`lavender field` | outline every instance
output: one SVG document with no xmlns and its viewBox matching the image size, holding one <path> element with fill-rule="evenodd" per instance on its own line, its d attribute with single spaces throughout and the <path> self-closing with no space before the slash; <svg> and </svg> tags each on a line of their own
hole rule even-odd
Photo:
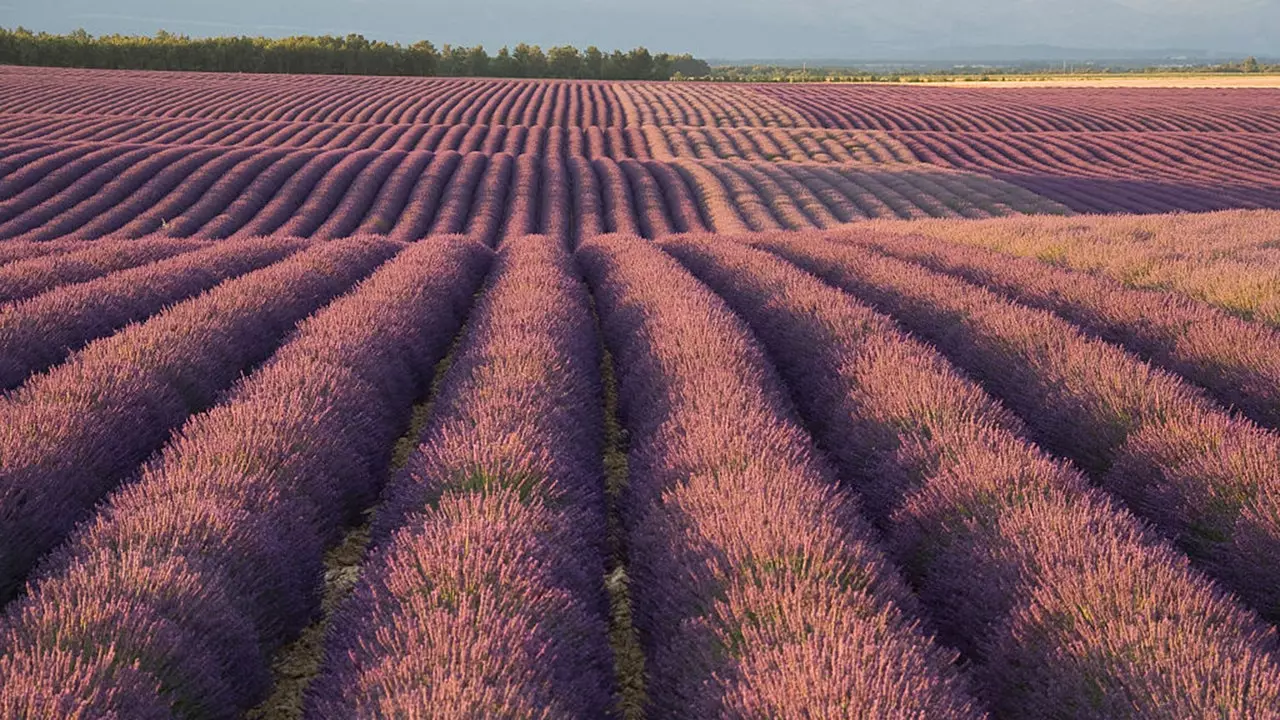
<svg viewBox="0 0 1280 720">
<path fill-rule="evenodd" d="M 0 718 L 832 718 L 1280 718 L 1280 91 L 1262 89 L 958 88 L 231 75 L 0 67 Z"/>
</svg>

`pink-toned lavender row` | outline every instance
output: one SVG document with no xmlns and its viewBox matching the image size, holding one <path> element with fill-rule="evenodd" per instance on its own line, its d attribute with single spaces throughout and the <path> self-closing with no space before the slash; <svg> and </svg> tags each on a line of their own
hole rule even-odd
<svg viewBox="0 0 1280 720">
<path fill-rule="evenodd" d="M 401 245 L 381 240 L 355 239 L 319 245 L 279 263 L 226 283 L 205 294 L 179 304 L 141 324 L 91 344 L 49 373 L 37 376 L 0 400 L 0 599 L 10 597 L 37 558 L 62 539 L 104 494 L 135 470 L 190 414 L 207 409 L 244 371 L 271 354 L 299 320 L 314 312 L 401 249 Z"/>
<path fill-rule="evenodd" d="M 102 511 L 44 566 L 42 576 L 7 613 L 0 636 L 0 716 L 39 719 L 119 717 L 142 720 L 177 717 L 234 718 L 261 699 L 271 684 L 270 654 L 317 614 L 325 548 L 337 539 L 341 527 L 376 496 L 396 438 L 408 423 L 413 398 L 425 393 L 433 368 L 445 352 L 483 278 L 491 253 L 464 238 L 410 247 L 348 294 L 300 325 L 293 339 L 237 388 L 226 403 L 195 417 L 140 479 L 112 496 Z"/>
<path fill-rule="evenodd" d="M 53 241 L 43 242 L 21 241 L 7 241 L 0 244 L 0 267 L 18 262 L 72 252 L 90 247 L 91 243 L 82 241 Z"/>
<path fill-rule="evenodd" d="M 54 207 L 68 207 L 91 197 L 96 190 L 134 165 L 143 162 L 164 148 L 156 147 L 106 146 L 96 147 L 73 158 L 58 154 L 52 155 L 21 169 L 5 178 L 0 188 L 4 200 L 0 202 L 0 226 L 9 226 L 26 214 L 44 216 L 43 212 Z M 61 199 L 56 205 L 48 203 L 54 196 Z M 41 206 L 48 206 L 42 212 Z"/>
<path fill-rule="evenodd" d="M 199 241 L 164 238 L 102 241 L 86 245 L 83 250 L 44 256 L 7 264 L 0 268 L 0 305 L 29 298 L 63 285 L 88 281 L 113 272 L 143 265 L 201 248 L 206 244 Z"/>
<path fill-rule="evenodd" d="M 91 281 L 60 288 L 22 302 L 0 307 L 0 391 L 14 389 L 32 375 L 55 365 L 91 341 L 104 337 L 132 322 L 142 321 L 171 304 L 202 293 L 223 281 L 274 263 L 305 246 L 307 241 L 287 238 L 261 238 L 242 241 L 226 241 L 163 261 L 113 273 Z M 101 245 L 108 248 L 117 244 L 105 240 Z"/>
<path fill-rule="evenodd" d="M 762 717 L 851 716 L 955 718 L 980 716 L 953 664 L 954 655 L 934 645 L 912 620 L 917 603 L 878 550 L 851 497 L 836 490 L 834 479 L 794 419 L 783 389 L 746 327 L 709 291 L 660 250 L 637 238 L 606 236 L 588 241 L 577 251 L 594 291 L 607 343 L 617 362 L 621 421 L 630 434 L 629 479 L 621 504 L 630 561 L 635 620 L 645 651 L 650 717 Z"/>
<path fill-rule="evenodd" d="M 1280 617 L 1280 474 L 1280 437 L 1225 412 L 1179 378 L 1152 367 L 1115 346 L 1086 335 L 1066 321 L 1050 313 L 1017 304 L 977 286 L 859 246 L 816 240 L 765 240 L 764 245 L 883 310 L 932 343 L 1024 419 L 1041 445 L 1070 458 L 1176 541 L 1200 566 L 1232 588 L 1270 620 Z"/>
<path fill-rule="evenodd" d="M 1089 485 L 1081 475 L 1019 437 L 1020 423 L 930 348 L 903 335 L 888 318 L 771 254 L 731 242 L 686 237 L 662 244 L 746 317 L 777 363 L 819 441 L 834 458 L 846 483 L 858 490 L 944 637 L 976 662 L 983 695 L 1003 717 L 1256 717 L 1280 703 L 1280 668 L 1275 664 L 1276 631 L 1190 568 L 1187 559 Z"/>
<path fill-rule="evenodd" d="M 1259 323 L 1251 323 L 1177 293 L 1132 289 L 1104 277 L 1061 269 L 1029 258 L 1018 258 L 970 246 L 937 242 L 918 237 L 862 233 L 839 233 L 830 239 L 867 244 L 882 252 L 987 287 L 1022 304 L 1055 312 L 1087 332 L 1119 345 L 1209 390 L 1218 400 L 1267 427 L 1280 428 L 1280 332 Z"/>
<path fill-rule="evenodd" d="M 613 683 L 604 587 L 603 411 L 599 351 L 587 291 L 568 252 L 556 238 L 528 236 L 505 241 L 491 280 L 440 389 L 419 448 L 386 490 L 372 529 L 377 550 L 365 564 L 354 595 L 332 620 L 324 670 L 312 686 L 310 718 L 393 717 L 422 714 L 463 717 L 481 713 L 501 717 L 607 717 Z"/>
</svg>

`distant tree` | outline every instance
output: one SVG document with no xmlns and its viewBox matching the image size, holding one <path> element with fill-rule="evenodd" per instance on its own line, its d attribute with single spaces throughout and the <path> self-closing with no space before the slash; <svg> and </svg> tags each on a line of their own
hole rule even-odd
<svg viewBox="0 0 1280 720">
<path fill-rule="evenodd" d="M 583 62 L 583 68 L 585 77 L 595 79 L 600 79 L 604 77 L 605 56 L 596 46 L 590 45 L 585 52 Z"/>
<path fill-rule="evenodd" d="M 497 77 L 515 77 L 515 63 L 508 48 L 509 47 L 503 46 L 492 60 L 490 64 L 490 68 L 493 75 Z"/>
<path fill-rule="evenodd" d="M 625 54 L 621 74 L 622 79 L 634 79 L 643 80 L 654 79 L 654 59 L 648 48 L 638 47 Z"/>
<path fill-rule="evenodd" d="M 489 76 L 491 69 L 491 60 L 489 56 L 482 45 L 478 45 L 468 50 L 468 64 L 469 74 L 475 76 Z"/>
<path fill-rule="evenodd" d="M 547 72 L 547 59 L 540 46 L 520 43 L 512 51 L 516 77 L 544 77 Z"/>
<path fill-rule="evenodd" d="M 1258 60 L 1252 56 L 1248 56 L 1241 64 L 1242 71 L 1248 73 L 1258 73 L 1263 71 Z"/>
<path fill-rule="evenodd" d="M 614 50 L 604 58 L 602 77 L 609 80 L 618 80 L 623 79 L 626 66 L 626 56 L 621 50 Z"/>
<path fill-rule="evenodd" d="M 680 73 L 685 76 L 692 77 L 704 77 L 709 76 L 713 73 L 710 64 L 704 60 L 696 58 L 689 54 L 675 56 L 671 71 Z"/>
<path fill-rule="evenodd" d="M 409 46 L 406 61 L 406 74 L 415 75 L 435 75 L 438 69 L 440 56 L 434 45 L 430 41 L 422 40 Z"/>
<path fill-rule="evenodd" d="M 438 66 L 439 74 L 443 76 L 456 76 L 460 74 L 460 69 L 458 66 L 458 58 L 451 44 L 447 43 L 441 46 Z"/>
<path fill-rule="evenodd" d="M 576 47 L 565 45 L 550 48 L 547 53 L 548 72 L 552 77 L 563 78 L 577 78 L 582 77 L 583 65 L 582 55 Z"/>
</svg>

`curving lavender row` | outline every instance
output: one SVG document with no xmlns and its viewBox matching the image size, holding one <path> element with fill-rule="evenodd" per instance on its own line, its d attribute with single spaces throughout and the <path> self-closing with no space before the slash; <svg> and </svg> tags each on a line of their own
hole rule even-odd
<svg viewBox="0 0 1280 720">
<path fill-rule="evenodd" d="M 177 164 L 166 171 L 167 177 L 158 176 L 140 191 L 129 196 L 77 228 L 69 237 L 90 240 L 110 235 L 122 237 L 139 237 L 165 230 L 169 220 L 174 218 L 197 201 L 217 181 L 254 154 L 245 150 L 214 154 L 193 171 L 178 176 Z"/>
<path fill-rule="evenodd" d="M 65 203 L 81 200 L 91 195 L 93 190 L 137 162 L 141 162 L 160 149 L 123 146 L 105 146 L 74 158 L 57 155 L 51 156 L 22 169 L 6 180 L 4 200 L 0 202 L 0 224 L 7 224 L 27 211 L 41 212 L 41 205 L 56 197 Z"/>
<path fill-rule="evenodd" d="M 311 219 L 301 212 L 303 205 L 331 171 L 342 174 L 349 171 L 352 165 L 368 159 L 368 154 L 350 155 L 340 151 L 329 151 L 312 156 L 277 187 L 268 190 L 264 187 L 264 197 L 245 204 L 246 213 L 239 215 L 245 222 L 234 227 L 227 223 L 225 237 L 240 238 L 264 235 L 280 230 L 286 234 L 285 225 L 307 223 Z M 323 202 L 325 198 L 324 188 L 320 187 L 317 199 Z M 204 235 L 210 231 L 205 227 L 200 234 Z M 215 236 L 225 236 L 220 230 Z"/>
<path fill-rule="evenodd" d="M 382 231 L 394 239 L 411 242 L 420 239 L 428 234 L 449 183 L 462 161 L 462 156 L 454 151 L 432 155 L 429 164 L 417 178 L 406 178 L 406 185 L 412 181 L 412 187 L 401 209 L 386 213 Z"/>
<path fill-rule="evenodd" d="M 471 214 L 476 191 L 489 165 L 491 157 L 479 152 L 472 152 L 464 155 L 440 197 L 435 216 L 431 223 L 429 234 L 436 235 L 462 233 L 465 229 L 467 220 Z"/>
<path fill-rule="evenodd" d="M 512 193 L 512 176 L 515 165 L 515 157 L 506 153 L 499 153 L 491 157 L 486 173 L 476 188 L 469 213 L 469 218 L 464 230 L 466 235 L 473 237 L 490 247 L 496 246 L 508 213 L 510 195 L 530 192 L 530 189 L 518 188 Z"/>
<path fill-rule="evenodd" d="M 270 684 L 270 653 L 309 622 L 318 609 L 325 546 L 336 539 L 340 526 L 376 495 L 395 440 L 407 424 L 413 398 L 425 390 L 433 368 L 457 330 L 489 263 L 489 251 L 463 238 L 410 247 L 346 295 L 299 326 L 292 340 L 238 387 L 226 403 L 192 419 L 141 479 L 113 495 L 102 511 L 44 566 L 41 577 L 7 613 L 0 635 L 0 716 L 51 720 L 69 717 L 180 717 L 235 718 L 261 698 Z"/>
<path fill-rule="evenodd" d="M 491 279 L 440 389 L 418 450 L 388 486 L 374 520 L 373 537 L 379 548 L 366 563 L 352 598 L 332 620 L 324 670 L 314 683 L 308 717 L 325 718 L 413 716 L 428 707 L 433 717 L 470 716 L 478 712 L 501 717 L 606 717 L 611 704 L 612 668 L 603 580 L 605 574 L 602 412 L 598 346 L 586 289 L 567 250 L 554 238 L 527 236 L 505 242 Z"/>
<path fill-rule="evenodd" d="M 386 234 L 397 225 L 398 217 L 405 211 L 410 192 L 414 190 L 414 183 L 433 160 L 434 154 L 430 152 L 414 151 L 406 153 L 369 203 L 368 208 L 355 231 L 356 234 Z"/>
<path fill-rule="evenodd" d="M 309 237 L 330 217 L 349 189 L 359 192 L 363 189 L 352 186 L 361 172 L 381 154 L 374 151 L 357 151 L 345 155 L 319 182 L 300 205 L 290 211 L 287 221 L 271 230 L 279 234 Z"/>
<path fill-rule="evenodd" d="M 131 474 L 191 414 L 210 407 L 241 373 L 270 355 L 298 321 L 333 299 L 403 247 L 391 242 L 359 238 L 319 245 L 279 263 L 223 284 L 208 293 L 179 304 L 141 324 L 91 344 L 49 373 L 33 377 L 21 387 L 0 399 L 0 598 L 9 599 L 38 557 L 59 542 L 104 494 Z"/>
<path fill-rule="evenodd" d="M 187 148 L 136 148 L 113 160 L 79 176 L 65 189 L 55 193 L 37 194 L 39 201 L 27 211 L 0 223 L 0 239 L 12 239 L 25 233 L 31 234 L 21 239 L 40 240 L 53 239 L 33 231 L 57 228 L 59 219 L 86 206 L 93 206 L 100 210 L 109 209 L 113 201 L 121 199 L 136 186 L 189 152 Z M 37 191 L 50 188 L 50 183 L 46 181 L 31 189 Z"/>
<path fill-rule="evenodd" d="M 855 504 L 840 491 L 792 416 L 784 391 L 746 327 L 711 293 L 664 253 L 640 239 L 605 236 L 585 242 L 577 252 L 596 297 L 607 344 L 617 360 L 621 424 L 630 432 L 629 477 L 621 505 L 629 553 L 636 625 L 645 648 L 650 717 L 798 716 L 979 717 L 949 654 L 936 646 L 911 620 L 916 603 L 873 543 L 874 532 L 860 520 Z"/>
<path fill-rule="evenodd" d="M 329 240 L 357 234 L 365 213 L 373 209 L 375 200 L 395 171 L 403 165 L 408 154 L 398 151 L 378 153 L 354 180 L 348 192 L 343 196 L 324 222 L 310 235 L 316 239 Z"/>
<path fill-rule="evenodd" d="M 0 267 L 13 263 L 38 258 L 49 257 L 91 247 L 91 243 L 80 241 L 58 241 L 40 242 L 18 241 L 7 241 L 0 244 Z"/>
<path fill-rule="evenodd" d="M 821 443 L 830 451 L 848 485 L 857 488 L 943 636 L 975 661 L 983 695 L 1003 717 L 1258 717 L 1280 702 L 1280 668 L 1275 664 L 1276 632 L 1189 567 L 1188 560 L 1090 486 L 1080 474 L 1019 438 L 1020 424 L 972 382 L 962 377 L 935 351 L 905 336 L 889 319 L 773 255 L 732 242 L 685 238 L 662 244 L 726 299 L 752 326 L 777 363 Z"/>
<path fill-rule="evenodd" d="M 316 171 L 334 162 L 340 157 L 340 153 L 329 153 L 268 151 L 261 156 L 252 158 L 252 164 L 241 173 L 229 174 L 221 179 L 192 206 L 171 222 L 167 234 L 178 236 L 191 236 L 204 239 L 218 239 L 231 236 L 243 228 L 273 204 L 277 207 L 288 199 L 280 197 L 285 186 L 296 177 L 295 186 L 309 178 L 314 184 Z"/>
<path fill-rule="evenodd" d="M 204 247 L 206 243 L 201 241 L 164 238 L 145 238 L 136 240 L 104 240 L 84 244 L 82 250 L 55 254 L 9 263 L 0 268 L 0 305 L 30 298 L 61 286 L 88 281 L 113 272 L 141 266 Z"/>
<path fill-rule="evenodd" d="M 0 236 L 27 240 L 44 241 L 61 238 L 95 239 L 101 235 L 91 231 L 106 226 L 119 226 L 153 206 L 173 191 L 193 173 L 222 153 L 181 147 L 178 152 L 162 152 L 126 170 L 97 190 L 88 198 L 45 218 L 22 215 L 22 224 L 12 231 L 0 229 Z M 37 209 L 44 211 L 47 205 L 57 207 L 56 199 Z"/>
<path fill-rule="evenodd" d="M 307 245 L 306 241 L 286 238 L 263 238 L 244 241 L 225 241 L 166 260 L 136 268 L 114 272 L 98 279 L 61 288 L 10 306 L 0 306 L 0 391 L 17 387 L 30 376 L 51 367 L 91 341 L 106 336 L 132 322 L 141 321 L 162 310 L 166 306 L 204 292 L 219 283 L 280 260 Z M 115 243 L 103 242 L 99 247 L 112 247 Z"/>
<path fill-rule="evenodd" d="M 1097 275 L 1060 269 L 1029 258 L 1019 258 L 968 246 L 936 242 L 917 237 L 888 235 L 838 234 L 829 239 L 868 245 L 882 252 L 985 287 L 1024 305 L 1054 312 L 1087 332 L 1119 345 L 1209 390 L 1222 403 L 1271 428 L 1280 428 L 1280 332 L 1259 323 L 1247 322 L 1211 306 L 1176 293 L 1132 289 Z"/>
<path fill-rule="evenodd" d="M 913 331 L 937 345 L 954 363 L 973 375 L 1029 424 L 1040 444 L 1075 461 L 1104 486 L 1178 542 L 1207 572 L 1221 579 L 1269 619 L 1280 617 L 1280 480 L 1280 437 L 1223 411 L 1178 378 L 1151 367 L 1117 347 L 1089 337 L 1064 320 L 1044 311 L 1021 306 L 982 288 L 854 245 L 821 241 L 766 240 L 761 244 L 896 317 Z"/>
<path fill-rule="evenodd" d="M 207 172 L 198 173 L 169 197 L 150 211 L 140 215 L 122 229 L 121 234 L 137 227 L 172 237 L 192 236 L 216 219 L 226 224 L 226 214 L 239 208 L 234 202 L 242 195 L 267 194 L 272 182 L 280 182 L 268 172 L 275 166 L 288 164 L 290 172 L 307 157 L 299 153 L 290 154 L 277 148 L 255 153 L 234 153 L 238 156 L 230 167 L 209 167 Z"/>
</svg>

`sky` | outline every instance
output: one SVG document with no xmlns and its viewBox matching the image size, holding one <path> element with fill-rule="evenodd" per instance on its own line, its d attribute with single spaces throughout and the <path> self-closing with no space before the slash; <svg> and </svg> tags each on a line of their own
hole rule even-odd
<svg viewBox="0 0 1280 720">
<path fill-rule="evenodd" d="M 710 58 L 936 59 L 955 48 L 1040 45 L 1101 50 L 1185 49 L 1232 54 L 1280 55 L 1280 0 L 541 0 L 265 0 L 0 0 L 0 25 L 63 33 L 81 27 L 95 34 L 114 32 L 152 34 L 159 29 L 196 35 L 362 34 L 369 38 L 405 42 L 428 39 L 437 44 L 482 44 L 491 49 L 516 43 L 594 45 L 607 49 L 644 45 L 654 51 L 687 52 Z"/>
</svg>

